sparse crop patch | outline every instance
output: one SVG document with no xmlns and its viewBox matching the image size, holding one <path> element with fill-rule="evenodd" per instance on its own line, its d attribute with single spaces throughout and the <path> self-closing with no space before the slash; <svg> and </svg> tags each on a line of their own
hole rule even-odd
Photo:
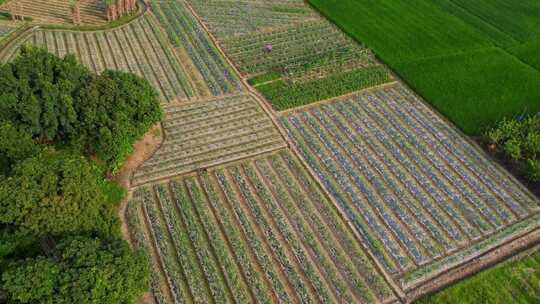
<svg viewBox="0 0 540 304">
<path fill-rule="evenodd" d="M 241 302 L 268 302 L 297 300 L 331 302 L 363 302 L 386 301 L 395 299 L 391 290 L 364 252 L 353 233 L 332 204 L 324 196 L 293 155 L 284 150 L 275 153 L 267 154 L 238 163 L 234 163 L 202 173 L 177 178 L 162 184 L 141 187 L 136 191 L 131 205 L 140 206 L 137 212 L 147 217 L 151 239 L 158 240 L 155 245 L 159 253 L 155 260 L 167 269 L 167 282 L 172 291 L 189 292 L 195 302 L 224 301 L 229 297 Z M 172 269 L 177 269 L 178 274 L 171 273 Z"/>
<path fill-rule="evenodd" d="M 424 105 L 417 97 L 401 85 L 394 84 L 382 88 L 285 114 L 281 120 L 300 153 L 335 200 L 387 272 L 398 276 L 403 289 L 407 290 L 419 282 L 444 271 L 465 258 L 484 252 L 509 236 L 536 228 L 540 217 L 536 198 L 500 168 L 493 164 L 455 130 Z"/>
</svg>

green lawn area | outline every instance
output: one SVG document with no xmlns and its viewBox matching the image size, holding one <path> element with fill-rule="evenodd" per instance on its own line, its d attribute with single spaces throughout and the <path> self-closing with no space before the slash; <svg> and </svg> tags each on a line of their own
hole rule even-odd
<svg viewBox="0 0 540 304">
<path fill-rule="evenodd" d="M 522 1 L 484 0 L 473 1 L 456 0 L 310 0 L 311 4 L 353 37 L 369 47 L 404 80 L 467 134 L 477 135 L 503 117 L 527 112 L 531 113 L 540 111 L 540 41 L 540 4 L 536 1 L 526 0 Z"/>
<path fill-rule="evenodd" d="M 540 303 L 540 250 L 535 253 L 526 255 L 520 259 L 507 262 L 486 270 L 452 286 L 436 294 L 417 301 L 417 304 L 448 304 L 452 303 L 469 304 L 488 304 L 531 303 Z"/>
</svg>

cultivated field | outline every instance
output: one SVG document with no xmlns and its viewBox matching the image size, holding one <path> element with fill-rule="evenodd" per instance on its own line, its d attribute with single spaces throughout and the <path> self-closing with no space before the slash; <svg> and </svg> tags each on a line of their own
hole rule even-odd
<svg viewBox="0 0 540 304">
<path fill-rule="evenodd" d="M 233 2 L 188 0 L 218 41 L 226 54 L 236 66 L 242 75 L 250 81 L 276 108 L 280 110 L 336 96 L 385 82 L 390 78 L 386 69 L 377 62 L 369 49 L 355 42 L 326 20 L 319 17 L 311 8 L 301 1 L 280 1 L 273 3 L 261 1 Z M 241 22 L 235 22 L 241 13 Z"/>
<path fill-rule="evenodd" d="M 255 99 L 248 95 L 233 95 L 202 102 L 198 101 L 193 103 L 167 106 L 165 108 L 165 119 L 162 123 L 165 134 L 165 141 L 156 153 L 137 170 L 133 177 L 133 183 L 136 185 L 172 176 L 229 161 L 246 157 L 281 148 L 286 144 L 270 118 L 263 110 Z"/>
<path fill-rule="evenodd" d="M 126 26 L 109 31 L 87 32 L 81 32 L 39 29 L 32 32 L 24 38 L 19 40 L 15 46 L 3 53 L 3 61 L 12 60 L 17 54 L 18 46 L 25 44 L 31 44 L 45 47 L 51 52 L 60 56 L 73 53 L 84 65 L 97 72 L 101 72 L 106 69 L 121 70 L 134 73 L 143 77 L 150 81 L 158 91 L 163 99 L 168 101 L 175 100 L 188 100 L 197 94 L 190 77 L 174 54 L 159 28 L 153 16 L 147 14 L 142 18 L 138 19 Z"/>
<path fill-rule="evenodd" d="M 282 302 L 375 303 L 392 301 L 395 297 L 383 278 L 363 251 L 352 232 L 333 206 L 322 194 L 317 185 L 307 174 L 294 156 L 285 150 L 275 153 L 267 154 L 238 163 L 234 163 L 198 174 L 173 179 L 166 183 L 138 188 L 131 203 L 132 229 L 140 240 L 151 246 L 161 279 L 157 277 L 154 286 L 157 300 L 171 303 Z"/>
<path fill-rule="evenodd" d="M 181 61 L 190 59 L 190 71 L 198 76 L 198 80 L 197 85 L 203 87 L 215 96 L 234 92 L 241 89 L 239 80 L 226 61 L 221 55 L 206 33 L 200 26 L 183 1 L 174 0 L 174 1 L 157 0 L 151 2 L 152 12 L 155 14 L 161 25 L 166 30 L 169 39 L 176 49 Z"/>
<path fill-rule="evenodd" d="M 537 1 L 527 0 L 516 2 L 504 0 L 481 0 L 477 1 L 453 0 L 416 1 L 413 5 L 407 0 L 381 0 L 375 5 L 370 1 L 346 0 L 308 0 L 311 4 L 359 41 L 371 49 L 418 93 L 465 132 L 470 135 L 478 135 L 501 119 L 526 113 L 533 114 L 540 111 L 540 72 L 538 68 L 540 63 L 540 9 Z"/>
<path fill-rule="evenodd" d="M 539 227 L 540 207 L 533 196 L 505 172 L 495 165 L 407 89 L 397 83 L 341 99 L 330 103 L 284 114 L 281 120 L 301 154 L 360 234 L 370 250 L 389 273 L 406 289 L 478 254 L 511 237 Z"/>
<path fill-rule="evenodd" d="M 0 11 L 5 11 L 10 12 L 10 7 L 15 7 L 17 13 L 21 14 L 26 17 L 31 17 L 33 22 L 44 24 L 72 24 L 72 16 L 70 4 L 70 1 L 64 0 L 11 0 L 0 6 Z M 80 10 L 82 23 L 86 25 L 101 25 L 107 23 L 106 14 L 106 8 L 103 0 L 80 0 Z M 22 6 L 22 13 L 20 9 Z"/>
</svg>

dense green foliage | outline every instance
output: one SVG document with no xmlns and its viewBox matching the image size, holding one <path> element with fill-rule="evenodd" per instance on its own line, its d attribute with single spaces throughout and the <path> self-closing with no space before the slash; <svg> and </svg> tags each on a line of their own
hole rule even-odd
<svg viewBox="0 0 540 304">
<path fill-rule="evenodd" d="M 0 121 L 10 121 L 19 129 L 30 134 L 40 142 L 58 140 L 62 138 L 67 134 L 75 131 L 75 124 L 77 120 L 77 115 L 75 109 L 75 96 L 84 83 L 89 73 L 87 69 L 76 62 L 74 56 L 67 56 L 61 59 L 41 49 L 23 47 L 20 55 L 13 62 L 0 67 Z"/>
<path fill-rule="evenodd" d="M 71 154 L 45 151 L 34 157 L 31 157 L 17 164 L 13 170 L 13 175 L 4 180 L 0 185 L 0 223 L 13 226 L 21 233 L 38 236 L 55 235 L 73 232 L 83 232 L 98 231 L 108 236 L 117 229 L 116 220 L 114 213 L 116 202 L 111 201 L 107 194 L 107 181 L 103 179 L 101 172 L 84 157 Z"/>
<path fill-rule="evenodd" d="M 84 150 L 96 155 L 102 160 L 106 161 L 113 172 L 119 168 L 121 164 L 132 151 L 132 146 L 134 142 L 150 129 L 151 125 L 160 120 L 162 115 L 158 101 L 157 93 L 146 80 L 135 75 L 116 71 L 107 71 L 100 75 L 93 75 L 86 83 L 77 98 L 76 110 L 78 114 L 77 131 L 70 135 L 70 141 L 77 142 L 84 146 Z"/>
<path fill-rule="evenodd" d="M 144 255 L 137 251 L 134 255 L 124 241 L 104 241 L 99 239 L 86 237 L 69 237 L 58 243 L 52 251 L 46 256 L 37 256 L 11 265 L 2 275 L 3 286 L 11 296 L 10 303 L 63 303 L 67 304 L 76 303 L 108 303 L 113 304 L 134 303 L 136 299 L 148 287 L 149 275 L 147 261 Z"/>
<path fill-rule="evenodd" d="M 486 137 L 488 141 L 493 147 L 503 151 L 510 159 L 520 162 L 527 172 L 528 177 L 533 181 L 540 182 L 540 114 L 528 117 L 522 117 L 519 119 L 505 119 L 498 123 L 498 125 L 486 133 Z"/>
<path fill-rule="evenodd" d="M 131 151 L 132 144 L 149 129 L 152 124 L 160 120 L 162 115 L 157 93 L 146 80 L 135 75 L 121 72 L 106 71 L 101 75 L 92 74 L 88 69 L 76 62 L 74 56 L 69 55 L 62 59 L 40 48 L 22 47 L 20 56 L 12 62 L 0 67 L 0 123 L 9 122 L 17 129 L 28 134 L 41 143 L 52 142 L 82 148 L 81 152 L 87 155 L 97 155 L 99 159 L 105 162 L 112 171 L 116 170 Z"/>
<path fill-rule="evenodd" d="M 283 110 L 294 107 L 299 106 L 345 94 L 368 87 L 384 83 L 389 80 L 389 75 L 385 68 L 378 66 L 367 68 L 338 74 L 334 74 L 327 77 L 308 81 L 306 82 L 290 83 L 284 80 L 280 80 L 257 86 L 257 89 L 268 99 L 269 99 L 277 110 Z"/>
<path fill-rule="evenodd" d="M 535 68 L 540 72 L 540 39 L 532 40 L 526 43 L 510 48 L 509 51 L 511 53 L 525 63 Z"/>
<path fill-rule="evenodd" d="M 156 91 L 142 78 L 126 73 L 106 71 L 101 75 L 94 75 L 76 61 L 72 55 L 61 59 L 39 48 L 23 48 L 20 56 L 13 62 L 0 67 L 0 275 L 0 303 L 7 299 L 8 303 L 133 303 L 147 287 L 149 274 L 145 258 L 139 253 L 133 254 L 125 242 L 120 239 L 117 211 L 119 203 L 125 196 L 125 190 L 105 177 L 105 167 L 114 172 L 131 151 L 133 142 L 145 133 L 162 115 Z M 90 160 L 89 156 L 96 157 L 99 161 Z"/>
<path fill-rule="evenodd" d="M 467 304 L 496 304 L 519 303 L 540 303 L 540 293 L 538 293 L 538 286 L 540 286 L 540 250 L 535 253 L 524 257 L 518 260 L 513 260 L 482 272 L 474 276 L 444 290 L 434 295 L 422 299 L 417 302 L 419 304 L 450 304 L 454 303 Z"/>
<path fill-rule="evenodd" d="M 309 0 L 312 4 L 352 36 L 371 48 L 404 79 L 439 110 L 468 134 L 477 134 L 504 117 L 523 112 L 535 113 L 540 110 L 540 91 L 531 87 L 540 88 L 540 71 L 527 66 L 523 62 L 536 66 L 538 55 L 534 51 L 534 44 L 523 46 L 524 50 L 512 51 L 514 47 L 519 48 L 520 44 L 540 38 L 540 10 L 537 2 L 530 0 L 510 3 L 502 0 L 488 1 L 437 0 L 431 1 L 420 0 L 406 1 L 384 0 L 380 1 L 362 0 Z M 510 55 L 515 53 L 519 60 Z"/>
<path fill-rule="evenodd" d="M 0 175 L 10 175 L 13 165 L 29 157 L 37 154 L 40 148 L 35 144 L 30 135 L 17 129 L 10 122 L 6 122 L 0 125 Z"/>
</svg>

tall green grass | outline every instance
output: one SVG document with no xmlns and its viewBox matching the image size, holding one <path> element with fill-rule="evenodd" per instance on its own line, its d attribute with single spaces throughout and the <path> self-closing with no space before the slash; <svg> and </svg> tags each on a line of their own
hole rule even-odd
<svg viewBox="0 0 540 304">
<path fill-rule="evenodd" d="M 434 295 L 422 299 L 417 302 L 419 304 L 451 304 L 455 303 L 464 304 L 499 304 L 522 303 L 540 303 L 540 250 L 535 253 L 518 260 L 514 260 L 487 270 L 440 292 Z"/>
<path fill-rule="evenodd" d="M 524 39 L 540 34 L 540 18 L 535 18 L 540 11 L 536 2 L 529 0 L 520 1 L 486 0 L 470 1 L 458 0 L 309 0 L 311 4 L 353 37 L 370 48 L 402 78 L 466 133 L 473 135 L 479 134 L 491 124 L 502 117 L 524 112 L 540 112 L 540 71 L 526 65 L 532 60 L 518 59 L 505 50 L 518 44 Z M 534 55 L 526 55 L 533 59 Z"/>
</svg>

